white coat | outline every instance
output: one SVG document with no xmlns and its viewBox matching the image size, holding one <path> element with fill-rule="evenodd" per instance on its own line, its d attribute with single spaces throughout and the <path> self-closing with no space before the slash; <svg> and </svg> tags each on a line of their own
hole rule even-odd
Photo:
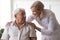
<svg viewBox="0 0 60 40">
<path fill-rule="evenodd" d="M 30 22 L 35 19 L 43 28 L 41 31 L 42 36 L 42 40 L 60 40 L 60 28 L 59 23 L 58 23 L 54 13 L 50 10 L 46 9 L 44 9 L 44 10 L 40 16 L 41 17 L 37 17 L 37 18 L 33 15 L 32 15 L 29 17 L 28 17 L 27 21 Z"/>
</svg>

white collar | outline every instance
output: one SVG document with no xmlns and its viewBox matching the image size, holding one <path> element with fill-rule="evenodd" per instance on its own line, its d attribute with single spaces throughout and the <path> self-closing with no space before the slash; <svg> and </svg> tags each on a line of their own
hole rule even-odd
<svg viewBox="0 0 60 40">
<path fill-rule="evenodd" d="M 14 20 L 13 25 L 16 26 L 17 25 Z M 26 22 L 21 25 L 22 26 L 26 25 L 26 24 Z"/>
</svg>

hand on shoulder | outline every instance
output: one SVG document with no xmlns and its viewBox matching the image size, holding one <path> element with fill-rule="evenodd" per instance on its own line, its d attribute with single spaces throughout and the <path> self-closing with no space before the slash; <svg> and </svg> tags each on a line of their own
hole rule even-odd
<svg viewBox="0 0 60 40">
<path fill-rule="evenodd" d="M 34 23 L 30 22 L 28 22 L 29 26 L 30 24 L 32 28 L 33 27 L 35 29 L 36 29 L 36 25 Z"/>
</svg>

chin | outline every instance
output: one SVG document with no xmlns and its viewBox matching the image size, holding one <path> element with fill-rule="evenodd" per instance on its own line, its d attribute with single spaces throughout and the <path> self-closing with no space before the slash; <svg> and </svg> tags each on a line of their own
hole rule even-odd
<svg viewBox="0 0 60 40">
<path fill-rule="evenodd" d="M 35 17 L 39 17 L 37 16 L 35 15 Z"/>
<path fill-rule="evenodd" d="M 25 22 L 23 21 L 20 22 L 21 24 Z"/>
</svg>

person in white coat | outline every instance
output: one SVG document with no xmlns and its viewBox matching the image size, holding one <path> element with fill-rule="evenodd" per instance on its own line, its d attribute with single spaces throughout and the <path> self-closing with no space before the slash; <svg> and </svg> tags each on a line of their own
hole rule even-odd
<svg viewBox="0 0 60 40">
<path fill-rule="evenodd" d="M 60 27 L 60 26 L 56 18 L 54 13 L 49 9 L 44 9 L 44 4 L 43 3 L 39 1 L 35 1 L 32 5 L 31 7 L 32 13 L 32 15 L 28 17 L 27 22 L 30 22 L 34 20 L 34 19 L 44 28 L 42 29 L 37 27 L 32 23 L 31 23 L 34 27 L 36 29 L 40 31 L 42 35 L 42 40 L 60 40 L 60 29 L 59 31 Z"/>
</svg>

